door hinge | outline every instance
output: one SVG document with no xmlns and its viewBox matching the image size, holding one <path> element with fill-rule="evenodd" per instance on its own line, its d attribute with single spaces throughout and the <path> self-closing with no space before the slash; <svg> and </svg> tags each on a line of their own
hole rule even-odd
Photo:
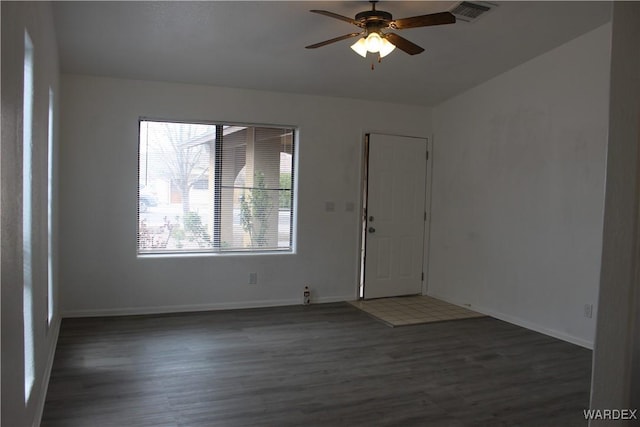
<svg viewBox="0 0 640 427">
<path fill-rule="evenodd" d="M 424 215 L 424 221 L 428 220 L 427 219 L 427 213 L 425 210 Z"/>
<path fill-rule="evenodd" d="M 426 154 L 426 158 L 428 161 L 429 157 L 429 153 L 427 150 Z"/>
<path fill-rule="evenodd" d="M 424 272 L 422 272 L 421 277 L 422 282 L 424 279 Z"/>
</svg>

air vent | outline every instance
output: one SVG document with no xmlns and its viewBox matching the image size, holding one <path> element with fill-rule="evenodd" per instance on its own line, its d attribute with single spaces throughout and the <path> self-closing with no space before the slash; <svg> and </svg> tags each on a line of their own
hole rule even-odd
<svg viewBox="0 0 640 427">
<path fill-rule="evenodd" d="M 476 2 L 462 1 L 452 8 L 450 11 L 459 20 L 469 22 L 474 22 L 481 16 L 488 12 L 497 5 L 487 2 Z"/>
</svg>

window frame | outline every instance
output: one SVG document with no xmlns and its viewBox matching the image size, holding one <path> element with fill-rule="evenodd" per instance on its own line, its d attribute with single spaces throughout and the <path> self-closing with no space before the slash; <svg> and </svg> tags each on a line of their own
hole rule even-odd
<svg viewBox="0 0 640 427">
<path fill-rule="evenodd" d="M 299 127 L 294 125 L 273 124 L 206 120 L 169 119 L 146 116 L 138 116 L 136 179 L 137 183 L 136 196 L 136 254 L 138 258 L 174 258 L 220 256 L 290 255 L 296 253 L 297 243 L 297 194 Z M 222 249 L 220 239 L 221 226 L 219 222 L 220 215 L 215 215 L 216 220 L 213 225 L 212 248 L 176 250 L 140 251 L 139 239 L 140 233 L 140 220 L 141 152 L 141 134 L 143 122 L 151 122 L 216 126 L 216 139 L 219 135 L 217 131 L 225 126 L 232 126 L 289 130 L 292 132 L 291 155 L 292 168 L 291 173 L 291 189 L 278 189 L 291 191 L 289 227 L 289 246 L 285 248 L 271 248 L 267 249 L 251 248 Z M 214 200 L 210 202 L 214 210 L 221 210 L 221 198 L 222 183 L 221 179 L 222 153 L 224 143 L 215 145 Z"/>
</svg>

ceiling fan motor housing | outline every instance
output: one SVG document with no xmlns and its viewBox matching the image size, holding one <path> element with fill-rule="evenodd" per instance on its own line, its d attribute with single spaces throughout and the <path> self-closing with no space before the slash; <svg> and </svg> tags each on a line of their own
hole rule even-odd
<svg viewBox="0 0 640 427">
<path fill-rule="evenodd" d="M 373 10 L 359 12 L 355 17 L 355 21 L 358 21 L 361 28 L 365 28 L 369 32 L 378 32 L 382 29 L 387 28 L 393 19 L 391 14 L 385 11 Z"/>
</svg>

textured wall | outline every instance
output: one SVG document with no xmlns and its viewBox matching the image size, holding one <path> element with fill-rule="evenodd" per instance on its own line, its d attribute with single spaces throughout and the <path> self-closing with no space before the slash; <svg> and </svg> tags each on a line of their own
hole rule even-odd
<svg viewBox="0 0 640 427">
<path fill-rule="evenodd" d="M 607 24 L 513 69 L 434 108 L 434 157 L 428 293 L 461 304 L 468 304 L 488 314 L 589 347 L 593 344 L 601 251 L 608 113 L 608 94 L 611 26 Z M 584 304 L 594 304 L 594 317 L 584 317 Z"/>
<path fill-rule="evenodd" d="M 356 298 L 359 257 L 359 215 L 363 135 L 367 131 L 430 136 L 430 109 L 425 108 L 313 96 L 293 95 L 225 88 L 63 75 L 62 83 L 61 174 L 61 296 L 64 312 L 69 315 L 227 308 L 300 303 L 304 286 L 309 284 L 316 302 Z M 239 255 L 235 254 L 168 257 L 136 257 L 136 209 L 138 120 L 140 116 L 180 120 L 203 120 L 290 125 L 299 128 L 299 157 L 296 254 Z M 248 285 L 249 272 L 258 273 L 258 285 Z M 326 212 L 326 201 L 334 202 L 336 211 Z M 353 204 L 357 209 L 348 212 L 346 204 Z"/>
<path fill-rule="evenodd" d="M 607 154 L 606 201 L 605 206 L 603 248 L 598 320 L 594 358 L 591 408 L 596 409 L 640 409 L 640 327 L 639 323 L 640 299 L 640 48 L 640 2 L 617 2 L 614 6 L 612 44 L 609 142 Z M 620 421 L 596 421 L 591 425 L 619 425 Z"/>
<path fill-rule="evenodd" d="M 2 425 L 20 427 L 38 423 L 44 401 L 44 395 L 56 342 L 60 316 L 56 313 L 50 327 L 47 321 L 48 282 L 47 277 L 47 170 L 49 114 L 49 87 L 54 91 L 54 100 L 58 93 L 58 66 L 57 49 L 50 4 L 43 2 L 1 2 L 2 24 L 2 122 L 1 197 L 2 211 L 1 226 L 2 240 L 1 249 L 2 277 Z M 32 186 L 33 232 L 33 310 L 35 381 L 30 398 L 26 405 L 24 401 L 23 289 L 22 227 L 23 83 L 25 29 L 29 32 L 34 48 L 34 69 Z"/>
</svg>

